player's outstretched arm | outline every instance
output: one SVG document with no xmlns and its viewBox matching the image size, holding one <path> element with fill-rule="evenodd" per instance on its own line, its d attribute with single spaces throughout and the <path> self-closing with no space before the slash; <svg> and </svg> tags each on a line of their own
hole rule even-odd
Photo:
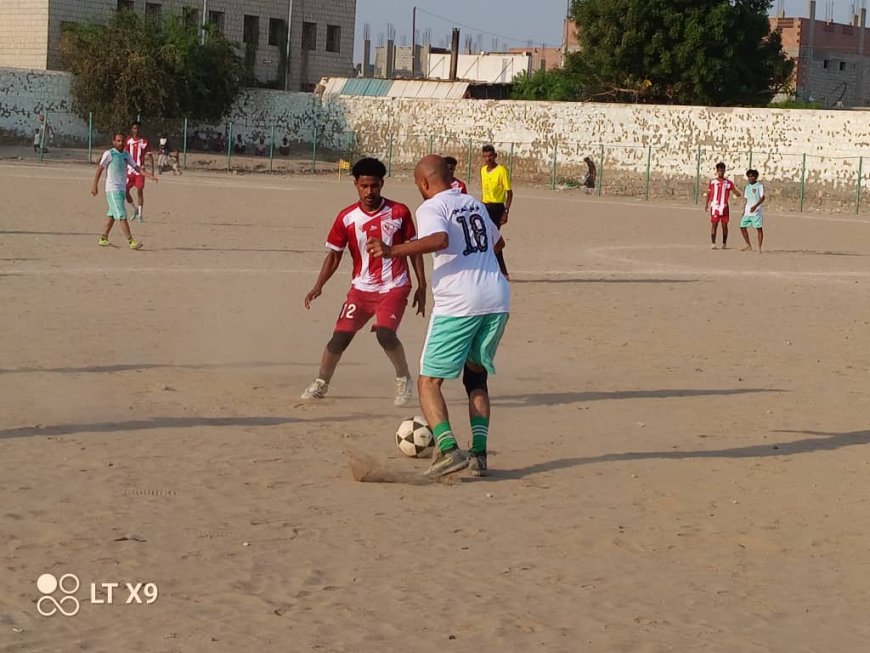
<svg viewBox="0 0 870 653">
<path fill-rule="evenodd" d="M 330 250 L 327 254 L 324 260 L 316 282 L 314 286 L 306 295 L 304 301 L 305 308 L 309 310 L 311 302 L 322 294 L 322 290 L 324 286 L 337 270 L 340 264 L 343 252 L 340 251 Z"/>
<path fill-rule="evenodd" d="M 439 232 L 413 241 L 402 243 L 392 246 L 388 245 L 381 240 L 370 237 L 367 242 L 367 251 L 371 256 L 385 258 L 408 257 L 430 253 L 446 249 L 449 245 L 449 238 L 447 232 Z"/>
</svg>

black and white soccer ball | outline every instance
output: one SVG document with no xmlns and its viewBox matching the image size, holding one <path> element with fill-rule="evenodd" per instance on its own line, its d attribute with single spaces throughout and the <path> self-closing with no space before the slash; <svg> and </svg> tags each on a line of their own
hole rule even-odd
<svg viewBox="0 0 870 653">
<path fill-rule="evenodd" d="M 396 432 L 396 442 L 399 449 L 403 454 L 409 457 L 425 458 L 430 457 L 434 446 L 434 437 L 424 417 L 416 416 L 402 421 Z"/>
</svg>

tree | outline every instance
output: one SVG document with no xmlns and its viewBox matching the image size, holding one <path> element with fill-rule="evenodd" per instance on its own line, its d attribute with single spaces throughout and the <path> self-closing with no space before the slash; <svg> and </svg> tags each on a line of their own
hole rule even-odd
<svg viewBox="0 0 870 653">
<path fill-rule="evenodd" d="M 159 22 L 144 19 L 132 11 L 121 11 L 115 14 L 108 25 L 72 25 L 65 28 L 60 45 L 62 61 L 74 76 L 71 88 L 75 109 L 83 116 L 93 112 L 95 126 L 101 131 L 110 132 L 127 125 L 137 114 L 156 120 L 171 117 L 191 116 L 213 122 L 225 115 L 239 93 L 244 75 L 242 60 L 236 49 L 218 30 L 208 28 L 203 44 L 199 41 L 197 28 L 174 15 Z"/>
<path fill-rule="evenodd" d="M 770 0 L 572 0 L 571 15 L 580 33 L 581 51 L 568 56 L 565 73 L 577 99 L 584 100 L 673 104 L 728 105 L 766 105 L 791 77 L 794 63 L 784 55 L 779 32 L 770 32 L 767 12 L 771 4 Z M 558 96 L 565 83 L 564 77 L 552 76 L 546 80 Z"/>
</svg>

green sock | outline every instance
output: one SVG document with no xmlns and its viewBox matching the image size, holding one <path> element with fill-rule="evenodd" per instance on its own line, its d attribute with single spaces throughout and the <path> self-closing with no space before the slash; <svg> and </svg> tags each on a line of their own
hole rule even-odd
<svg viewBox="0 0 870 653">
<path fill-rule="evenodd" d="M 480 416 L 474 416 L 470 418 L 472 434 L 472 451 L 476 453 L 486 453 L 487 447 L 487 441 L 489 425 L 489 418 Z"/>
<path fill-rule="evenodd" d="M 436 425 L 433 429 L 433 434 L 440 451 L 445 452 L 457 447 L 457 443 L 449 422 L 449 420 Z"/>
</svg>

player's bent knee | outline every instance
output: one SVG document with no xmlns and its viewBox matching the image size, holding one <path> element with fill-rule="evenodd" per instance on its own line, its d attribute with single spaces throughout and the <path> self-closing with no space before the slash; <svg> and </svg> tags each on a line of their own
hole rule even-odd
<svg viewBox="0 0 870 653">
<path fill-rule="evenodd" d="M 335 332 L 326 347 L 329 352 L 334 355 L 340 355 L 345 351 L 354 337 L 354 333 L 350 332 Z"/>
<path fill-rule="evenodd" d="M 463 384 L 469 397 L 474 391 L 488 392 L 488 384 L 487 386 L 488 372 L 485 370 L 475 371 L 466 364 L 463 374 Z"/>
<path fill-rule="evenodd" d="M 386 328 L 378 327 L 376 330 L 376 336 L 379 343 L 385 351 L 393 351 L 401 344 L 397 336 L 396 332 Z"/>
</svg>

